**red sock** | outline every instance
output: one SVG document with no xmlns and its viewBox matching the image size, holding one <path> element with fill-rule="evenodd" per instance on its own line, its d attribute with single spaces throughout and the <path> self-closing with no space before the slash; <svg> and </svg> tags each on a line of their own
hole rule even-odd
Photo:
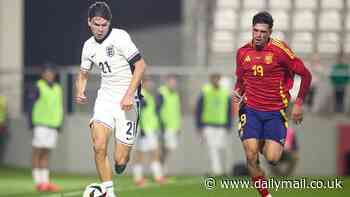
<svg viewBox="0 0 350 197">
<path fill-rule="evenodd" d="M 261 197 L 265 197 L 270 194 L 269 193 L 267 186 L 267 181 L 265 177 L 263 176 L 256 176 L 252 177 L 252 183 L 254 184 L 253 186 L 257 189 L 261 196 Z"/>
</svg>

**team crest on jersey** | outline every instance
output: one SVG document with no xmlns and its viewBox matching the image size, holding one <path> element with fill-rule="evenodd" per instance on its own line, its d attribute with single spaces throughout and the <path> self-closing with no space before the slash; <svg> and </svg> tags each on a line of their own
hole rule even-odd
<svg viewBox="0 0 350 197">
<path fill-rule="evenodd" d="M 265 56 L 265 63 L 267 64 L 271 64 L 273 61 L 273 54 L 269 54 Z"/>
<path fill-rule="evenodd" d="M 108 57 L 113 57 L 115 53 L 113 45 L 109 45 L 111 46 L 107 46 L 106 49 L 106 53 Z"/>
</svg>

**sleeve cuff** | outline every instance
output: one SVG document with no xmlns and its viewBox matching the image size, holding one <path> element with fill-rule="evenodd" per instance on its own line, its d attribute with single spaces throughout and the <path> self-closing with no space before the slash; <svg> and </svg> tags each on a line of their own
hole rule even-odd
<svg viewBox="0 0 350 197">
<path fill-rule="evenodd" d="M 137 54 L 128 59 L 128 63 L 131 65 L 133 65 L 142 58 L 142 57 L 140 53 L 137 53 Z"/>
</svg>

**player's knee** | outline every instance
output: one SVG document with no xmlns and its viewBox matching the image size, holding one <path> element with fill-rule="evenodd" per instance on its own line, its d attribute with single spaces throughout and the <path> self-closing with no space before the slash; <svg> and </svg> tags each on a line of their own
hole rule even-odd
<svg viewBox="0 0 350 197">
<path fill-rule="evenodd" d="M 126 168 L 127 164 L 129 160 L 129 158 L 128 157 L 120 158 L 122 157 L 118 158 L 117 158 L 115 162 L 115 170 L 117 174 L 122 174 Z"/>
<path fill-rule="evenodd" d="M 115 160 L 115 164 L 118 165 L 126 165 L 128 163 L 129 159 L 129 157 L 128 156 L 124 156 L 122 157 L 121 155 L 119 158 L 118 156 Z"/>
<path fill-rule="evenodd" d="M 258 152 L 256 151 L 247 151 L 246 154 L 247 163 L 250 165 L 257 165 L 259 163 L 258 158 Z"/>
<path fill-rule="evenodd" d="M 276 155 L 272 155 L 265 157 L 265 158 L 270 165 L 276 166 L 278 163 L 280 159 L 280 156 Z"/>
<path fill-rule="evenodd" d="M 95 140 L 93 144 L 93 148 L 96 155 L 106 155 L 107 153 L 107 148 L 105 147 L 107 147 L 105 143 L 102 141 Z"/>
</svg>

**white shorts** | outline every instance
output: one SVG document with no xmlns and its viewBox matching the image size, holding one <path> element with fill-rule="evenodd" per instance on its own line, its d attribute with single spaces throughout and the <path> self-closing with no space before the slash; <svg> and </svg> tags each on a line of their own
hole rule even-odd
<svg viewBox="0 0 350 197">
<path fill-rule="evenodd" d="M 159 145 L 158 140 L 158 136 L 156 132 L 152 132 L 144 135 L 139 135 L 137 139 L 136 145 L 136 149 L 142 152 L 147 152 L 152 151 L 158 149 Z"/>
<path fill-rule="evenodd" d="M 214 148 L 222 148 L 225 146 L 226 140 L 226 129 L 219 127 L 206 126 L 203 128 L 204 136 L 209 147 Z"/>
<path fill-rule="evenodd" d="M 56 147 L 57 142 L 57 138 L 58 134 L 57 133 L 57 129 L 50 128 L 43 126 L 35 126 L 33 132 L 32 146 L 38 148 L 46 148 L 51 149 Z"/>
<path fill-rule="evenodd" d="M 93 116 L 90 121 L 90 126 L 92 122 L 96 122 L 101 123 L 112 130 L 115 134 L 115 138 L 119 141 L 127 145 L 133 145 L 136 138 L 136 132 L 138 117 L 139 107 L 139 103 L 137 102 L 134 103 L 134 107 L 129 111 L 123 111 L 120 107 L 119 103 L 115 103 L 104 101 L 97 99 L 95 103 Z"/>
<path fill-rule="evenodd" d="M 164 144 L 167 149 L 174 150 L 177 148 L 178 144 L 178 134 L 179 133 L 175 132 L 169 130 L 166 130 L 164 134 L 164 143 L 166 144 Z"/>
</svg>

